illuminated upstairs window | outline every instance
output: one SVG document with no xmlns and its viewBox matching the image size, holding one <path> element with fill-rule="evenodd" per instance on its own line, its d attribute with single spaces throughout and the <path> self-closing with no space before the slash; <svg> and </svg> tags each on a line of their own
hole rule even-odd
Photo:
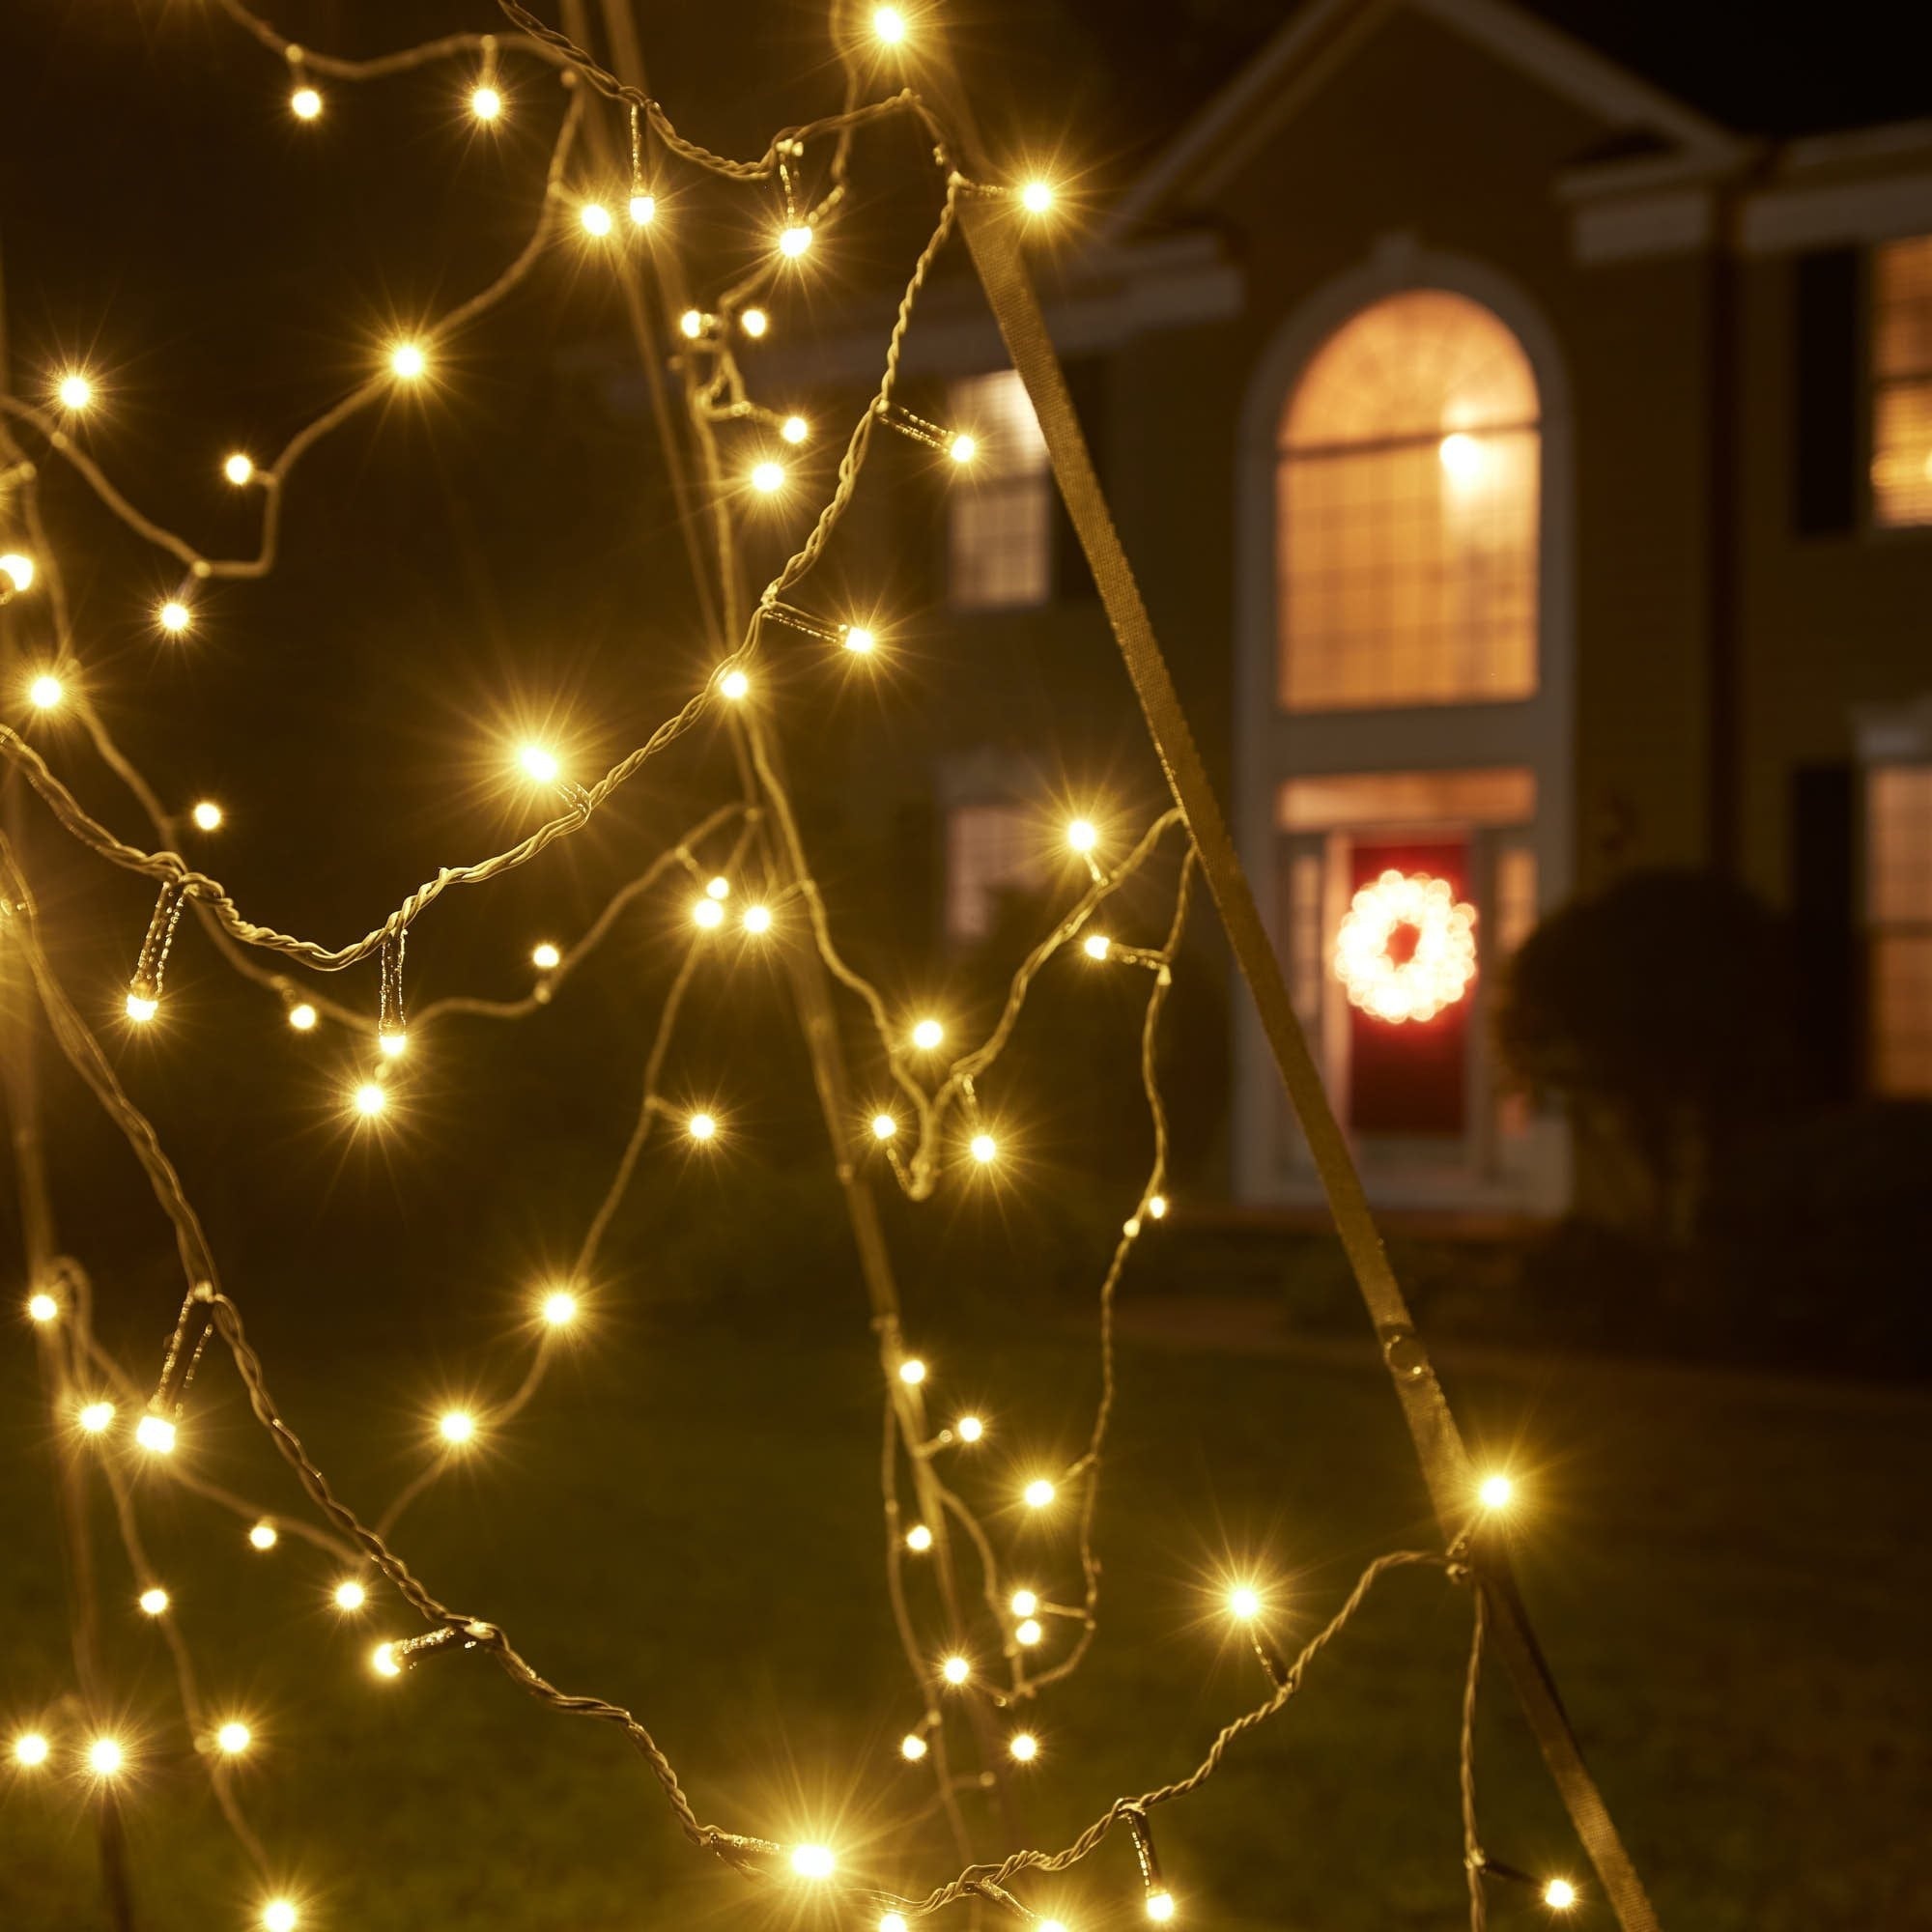
<svg viewBox="0 0 1932 1932">
<path fill-rule="evenodd" d="M 982 611 L 1038 606 L 1052 594 L 1052 483 L 1044 439 L 1019 375 L 1009 370 L 954 383 L 949 386 L 948 426 L 971 434 L 977 449 L 972 462 L 952 479 L 949 511 L 950 597 L 954 609 Z"/>
<path fill-rule="evenodd" d="M 1932 235 L 1885 243 L 1874 250 L 1872 289 L 1872 517 L 1881 528 L 1932 525 Z"/>
<path fill-rule="evenodd" d="M 1315 354 L 1284 411 L 1278 445 L 1278 701 L 1296 712 L 1520 700 L 1535 693 L 1538 672 L 1540 435 L 1538 391 L 1528 360 L 1513 333 L 1483 305 L 1445 290 L 1417 290 L 1381 299 L 1343 324 Z"/>
</svg>

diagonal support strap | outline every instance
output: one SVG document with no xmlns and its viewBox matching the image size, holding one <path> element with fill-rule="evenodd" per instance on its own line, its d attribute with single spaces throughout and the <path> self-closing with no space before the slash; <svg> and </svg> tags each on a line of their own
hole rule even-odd
<svg viewBox="0 0 1932 1932">
<path fill-rule="evenodd" d="M 1475 1478 L 1465 1446 L 1424 1350 L 1370 1210 L 1353 1157 L 1333 1113 L 1106 503 L 1019 245 L 1011 199 L 965 187 L 960 196 L 961 228 L 1009 353 L 1036 409 L 1059 489 L 1087 557 L 1173 794 L 1185 814 L 1203 868 L 1283 1082 L 1313 1155 L 1342 1242 L 1383 1348 L 1444 1539 L 1453 1543 L 1468 1528 Z M 1655 1912 L 1582 1757 L 1505 1562 L 1499 1552 L 1484 1560 L 1494 1613 L 1492 1639 L 1513 1679 L 1521 1706 L 1623 1932 L 1660 1932 Z"/>
</svg>

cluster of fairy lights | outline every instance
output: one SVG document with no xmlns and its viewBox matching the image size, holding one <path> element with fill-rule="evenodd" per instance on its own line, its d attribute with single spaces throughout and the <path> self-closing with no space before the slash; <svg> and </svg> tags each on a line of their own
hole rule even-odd
<svg viewBox="0 0 1932 1932">
<path fill-rule="evenodd" d="M 131 1472 L 138 1462 L 234 1516 L 265 1558 L 296 1541 L 323 1555 L 332 1606 L 346 1620 L 378 1613 L 391 1593 L 429 1625 L 419 1635 L 370 1635 L 369 1673 L 392 1680 L 447 1649 L 481 1650 L 534 1696 L 619 1725 L 651 1767 L 689 1839 L 750 1875 L 836 1889 L 882 1932 L 962 1901 L 992 1904 L 1045 1932 L 1067 1932 L 1008 1888 L 1028 1873 L 1066 1870 L 1120 1828 L 1133 1840 L 1149 1919 L 1177 1916 L 1149 1814 L 1205 1782 L 1237 1736 L 1280 1710 L 1382 1574 L 1427 1564 L 1468 1585 L 1515 1502 L 1507 1476 L 1483 1480 L 1464 1532 L 1446 1553 L 1395 1552 L 1372 1562 L 1335 1616 L 1291 1660 L 1277 1646 L 1269 1590 L 1244 1580 L 1226 1588 L 1225 1613 L 1253 1648 L 1271 1694 L 1220 1730 L 1204 1761 L 1179 1781 L 1118 1801 L 1062 1852 L 1019 1851 L 910 1897 L 849 1880 L 835 1845 L 747 1836 L 697 1821 L 668 1757 L 630 1711 L 555 1690 L 514 1650 L 501 1627 L 439 1603 L 389 1541 L 407 1506 L 479 1443 L 497 1437 L 536 1395 L 557 1349 L 586 1326 L 598 1243 L 648 1141 L 672 1134 L 713 1154 L 728 1151 L 731 1117 L 722 1103 L 671 1098 L 661 1076 L 687 988 L 724 943 L 810 947 L 873 1022 L 885 1066 L 881 1098 L 853 1128 L 914 1201 L 1002 1168 L 1002 1123 L 981 1110 L 978 1085 L 1007 1045 L 1032 984 L 1060 955 L 1149 973 L 1141 1065 L 1155 1155 L 1100 1284 L 1101 1396 L 1088 1450 L 1068 1465 L 1026 1472 L 1009 1502 L 1032 1519 L 1074 1518 L 1081 1587 L 1069 1604 L 1007 1576 L 985 1527 L 943 1474 L 988 1437 L 986 1419 L 961 1412 L 934 1431 L 924 1419 L 935 1372 L 894 1334 L 886 1350 L 888 1566 L 895 1610 L 925 1706 L 897 1747 L 907 1764 L 930 1764 L 944 1804 L 985 1782 L 951 1770 L 948 1711 L 993 1719 L 1009 1767 L 1051 1753 L 1030 1712 L 1041 1690 L 1076 1669 L 1097 1631 L 1100 1567 L 1094 1546 L 1094 1507 L 1113 1393 L 1113 1295 L 1135 1242 L 1167 1214 L 1165 1117 L 1154 1077 L 1156 1035 L 1185 921 L 1194 856 L 1183 848 L 1172 922 L 1160 945 L 1124 944 L 1094 922 L 1182 821 L 1170 810 L 1129 846 L 1095 814 L 1064 822 L 1065 847 L 1085 884 L 1016 971 L 993 1032 L 949 1061 L 952 1028 L 940 1012 L 897 1012 L 840 954 L 814 881 L 777 863 L 770 820 L 791 818 L 760 707 L 759 658 L 773 625 L 864 661 L 890 661 L 889 633 L 873 619 L 827 617 L 789 600 L 851 497 L 874 425 L 889 426 L 964 469 L 980 452 L 975 430 L 919 418 L 894 395 L 901 341 L 960 194 L 1001 195 L 1027 220 L 1053 210 L 1048 184 L 989 186 L 947 171 L 940 222 L 907 284 L 879 389 L 852 433 L 837 490 L 804 545 L 767 588 L 745 638 L 677 716 L 592 785 L 572 779 L 558 751 L 537 741 L 504 748 L 506 768 L 561 810 L 507 853 L 440 872 L 363 939 L 335 950 L 247 922 L 221 886 L 166 844 L 186 826 L 213 836 L 227 821 L 213 799 L 171 814 L 109 735 L 74 662 L 60 567 L 40 517 L 23 434 L 71 464 L 120 520 L 185 566 L 181 586 L 153 611 L 161 634 L 191 640 L 208 584 L 266 575 L 276 555 L 280 485 L 307 447 L 395 386 L 431 382 L 443 342 L 510 293 L 560 239 L 609 248 L 626 227 L 669 249 L 647 150 L 733 180 L 781 187 L 772 256 L 786 271 L 803 269 L 841 209 L 849 133 L 891 113 L 919 116 L 945 169 L 945 127 L 912 88 L 862 104 L 849 44 L 847 110 L 779 138 L 758 162 L 729 162 L 685 140 L 662 114 L 504 0 L 527 39 L 464 35 L 364 64 L 321 56 L 286 42 L 235 0 L 222 10 L 287 62 L 290 112 L 303 124 L 326 120 L 329 81 L 366 79 L 437 61 L 463 64 L 467 111 L 485 128 L 517 111 L 498 57 L 513 50 L 553 67 L 568 94 L 535 234 L 507 271 L 459 310 L 388 347 L 383 367 L 267 463 L 237 449 L 219 463 L 228 485 L 264 494 L 263 543 L 253 558 L 212 559 L 134 507 L 86 447 L 83 428 L 112 388 L 83 367 L 54 371 L 44 400 L 0 399 L 0 604 L 46 605 L 56 651 L 25 683 L 33 712 L 74 719 L 154 824 L 162 850 L 127 845 L 88 812 L 21 732 L 0 724 L 0 751 L 66 830 L 104 860 L 156 882 L 158 897 L 123 1001 L 127 1025 L 166 1032 L 166 958 L 186 909 L 228 964 L 276 997 L 297 1033 L 341 1025 L 369 1039 L 365 1070 L 342 1099 L 350 1130 L 378 1132 L 406 1089 L 414 1037 L 458 1015 L 513 1019 L 549 1004 L 634 903 L 652 896 L 683 931 L 683 952 L 651 1040 L 637 1127 L 570 1273 L 534 1293 L 530 1363 L 512 1395 L 426 1419 L 434 1453 L 373 1526 L 342 1503 L 276 1407 L 176 1173 L 49 965 L 29 883 L 0 838 L 0 940 L 22 954 L 57 1044 L 131 1144 L 177 1233 L 190 1288 L 157 1389 L 149 1396 L 95 1339 L 86 1273 L 61 1256 L 25 1300 L 64 1423 L 87 1446 L 113 1498 L 140 1611 L 168 1635 L 185 1719 L 224 1816 L 263 1882 L 255 1920 L 269 1932 L 293 1932 L 316 1917 L 309 1899 L 279 1873 L 242 1811 L 232 1772 L 262 1751 L 260 1719 L 203 1698 L 172 1595 L 144 1554 Z M 531 992 L 520 1001 L 441 1000 L 406 1018 L 402 983 L 408 928 L 450 884 L 497 878 L 579 829 L 629 776 L 707 715 L 718 715 L 747 755 L 746 796 L 695 823 L 616 895 L 575 944 L 536 943 Z M 196 1471 L 184 1415 L 194 1367 L 211 1334 L 227 1346 L 256 1414 L 324 1517 L 325 1526 L 263 1510 Z M 689 390 L 695 412 L 799 446 L 813 435 L 808 417 L 753 399 L 731 347 L 775 326 L 761 274 L 676 319 L 688 354 L 711 358 Z M 899 1567 L 935 1551 L 935 1522 L 903 1519 L 896 1485 L 900 1458 L 917 1464 L 926 1500 L 961 1524 L 980 1560 L 992 1645 L 925 1646 L 905 1611 Z M 17 1776 L 66 1769 L 117 1795 L 139 1790 L 145 1744 L 103 1723 L 39 1721 L 16 1729 L 9 1752 Z M 566 183 L 585 116 L 586 83 L 629 107 L 629 195 L 573 194 Z M 1482 1852 L 1473 1822 L 1473 1719 L 1483 1623 L 1479 1583 L 1463 1736 L 1464 1835 L 1474 1924 L 1491 1878 L 1530 1886 L 1559 1911 L 1579 1901 L 1569 1879 L 1536 1880 Z M 324 974 L 378 959 L 376 1023 L 252 956 L 261 951 Z M 915 16 L 885 7 L 868 12 L 874 64 L 916 58 Z M 783 460 L 760 440 L 742 475 L 747 505 L 785 493 Z M 833 184 L 816 201 L 800 198 L 811 142 L 837 142 Z"/>
</svg>

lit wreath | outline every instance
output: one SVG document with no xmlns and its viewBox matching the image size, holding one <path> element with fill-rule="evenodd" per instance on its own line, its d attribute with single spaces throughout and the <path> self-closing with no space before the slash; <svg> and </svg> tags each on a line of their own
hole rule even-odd
<svg viewBox="0 0 1932 1932">
<path fill-rule="evenodd" d="M 1476 973 L 1475 908 L 1458 900 L 1445 879 L 1389 870 L 1356 893 L 1337 933 L 1333 963 L 1350 1003 L 1376 1018 L 1395 1023 L 1428 1020 L 1463 998 Z M 1397 939 L 1413 934 L 1413 945 L 1403 958 Z"/>
</svg>

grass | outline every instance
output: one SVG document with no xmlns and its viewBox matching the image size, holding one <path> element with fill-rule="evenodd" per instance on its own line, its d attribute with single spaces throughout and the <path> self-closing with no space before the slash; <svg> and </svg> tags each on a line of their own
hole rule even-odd
<svg viewBox="0 0 1932 1932">
<path fill-rule="evenodd" d="M 1802 1932 L 1932 1925 L 1918 1833 L 1929 1781 L 1922 1614 L 1932 1569 L 1916 1526 L 1924 1399 L 1551 1360 L 1471 1368 L 1449 1378 L 1477 1437 L 1522 1473 L 1524 1587 L 1580 1733 L 1667 1925 L 1703 1932 Z M 919 1706 L 900 1665 L 880 1578 L 876 1380 L 857 1323 L 765 1315 L 618 1331 L 578 1353 L 517 1425 L 415 1508 L 400 1543 L 444 1600 L 499 1621 L 553 1682 L 632 1704 L 679 1765 L 701 1817 L 748 1833 L 835 1838 L 849 1868 L 920 1887 L 954 1868 L 942 1834 L 895 1823 L 927 1788 L 895 1749 Z M 539 1708 L 477 1657 L 446 1656 L 386 1685 L 365 1668 L 373 1638 L 412 1627 L 386 1589 L 353 1622 L 328 1604 L 332 1568 L 291 1536 L 261 1556 L 238 1523 L 151 1480 L 144 1500 L 153 1548 L 214 1705 L 246 1710 L 261 1739 L 243 1797 L 319 1932 L 613 1932 L 630 1927 L 775 1926 L 795 1911 L 686 1847 L 645 1769 L 613 1733 Z M 1122 1350 L 1121 1420 L 1100 1508 L 1107 1597 L 1091 1663 L 1039 1712 L 1042 1756 L 1017 1782 L 1028 1843 L 1060 1845 L 1117 1795 L 1176 1776 L 1264 1683 L 1216 1612 L 1210 1583 L 1233 1563 L 1272 1577 L 1281 1635 L 1293 1642 L 1326 1616 L 1373 1553 L 1429 1536 L 1399 1413 L 1365 1343 L 1350 1363 L 1309 1359 L 1253 1334 L 1198 1332 L 1184 1315 Z M 1237 1932 L 1448 1927 L 1463 1921 L 1454 1751 L 1467 1605 L 1436 1574 L 1392 1577 L 1278 1719 L 1241 1742 L 1204 1791 L 1155 1818 L 1185 1923 Z M 126 1808 L 141 1925 L 149 1932 L 252 1926 L 260 1890 L 213 1810 L 174 1710 L 164 1656 L 105 1522 L 98 1540 L 113 1681 L 141 1761 Z M 309 1333 L 293 1313 L 262 1335 L 281 1403 L 351 1500 L 376 1504 L 409 1472 L 412 1431 L 440 1388 L 472 1387 L 460 1363 L 425 1381 L 422 1350 Z M 50 1485 L 27 1347 L 9 1344 L 1 1370 L 0 1719 L 40 1717 L 71 1677 Z M 1043 1321 L 1028 1334 L 963 1320 L 923 1333 L 939 1402 L 960 1395 L 993 1419 L 970 1475 L 992 1497 L 1078 1440 L 1092 1397 L 1091 1344 Z M 89 1815 L 78 1784 L 0 1770 L 0 1923 L 25 1931 L 100 1925 Z M 1585 1875 L 1498 1670 L 1491 1674 L 1478 1762 L 1486 1844 L 1510 1863 Z M 301 1500 L 249 1419 L 226 1364 L 210 1361 L 183 1453 L 289 1515 Z M 1063 1878 L 1017 1888 L 1080 1932 L 1142 1924 L 1124 1838 Z M 1067 1537 L 1003 1518 L 1028 1577 L 1063 1598 L 1074 1587 Z M 1497 1892 L 1492 1924 L 1542 1926 L 1542 1907 Z"/>
</svg>

